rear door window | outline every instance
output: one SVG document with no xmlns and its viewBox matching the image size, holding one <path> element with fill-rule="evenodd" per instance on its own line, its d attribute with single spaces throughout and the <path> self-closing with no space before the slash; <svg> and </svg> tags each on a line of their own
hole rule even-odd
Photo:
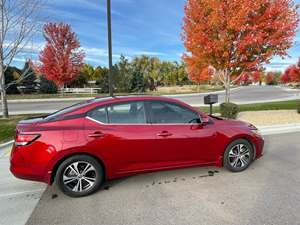
<svg viewBox="0 0 300 225">
<path fill-rule="evenodd" d="M 96 122 L 104 123 L 108 123 L 108 121 L 106 107 L 104 106 L 105 107 L 100 107 L 93 110 L 89 112 L 88 112 L 87 116 L 92 119 L 98 121 Z"/>
<path fill-rule="evenodd" d="M 144 104 L 142 101 L 136 102 L 138 101 L 134 101 L 130 102 L 114 104 L 107 106 L 108 119 L 109 123 L 114 124 L 146 124 L 147 122 L 145 112 Z"/>
</svg>

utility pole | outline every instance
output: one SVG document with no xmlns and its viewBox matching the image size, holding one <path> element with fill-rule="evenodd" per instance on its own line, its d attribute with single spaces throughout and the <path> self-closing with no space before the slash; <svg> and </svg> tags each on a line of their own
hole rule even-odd
<svg viewBox="0 0 300 225">
<path fill-rule="evenodd" d="M 111 0 L 107 0 L 107 19 L 108 37 L 108 49 L 109 67 L 108 77 L 109 81 L 109 94 L 112 98 L 113 95 L 113 91 L 112 76 L 113 76 L 112 69 L 112 39 L 111 22 Z"/>
</svg>

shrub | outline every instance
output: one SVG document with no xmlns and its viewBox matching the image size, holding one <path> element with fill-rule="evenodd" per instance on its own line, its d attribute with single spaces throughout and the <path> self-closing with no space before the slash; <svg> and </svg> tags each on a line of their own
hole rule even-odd
<svg viewBox="0 0 300 225">
<path fill-rule="evenodd" d="M 297 111 L 300 115 L 300 102 L 299 101 L 297 107 Z"/>
<path fill-rule="evenodd" d="M 236 119 L 239 111 L 238 105 L 237 105 L 233 103 L 222 103 L 220 106 L 220 110 L 221 116 L 225 118 Z"/>
</svg>

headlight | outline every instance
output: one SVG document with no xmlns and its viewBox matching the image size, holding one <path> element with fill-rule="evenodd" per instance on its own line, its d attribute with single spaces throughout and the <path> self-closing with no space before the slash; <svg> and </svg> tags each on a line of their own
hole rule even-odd
<svg viewBox="0 0 300 225">
<path fill-rule="evenodd" d="M 261 135 L 260 131 L 254 126 L 255 125 L 249 124 L 249 127 L 251 131 L 252 132 L 257 135 L 261 136 Z"/>
<path fill-rule="evenodd" d="M 257 135 L 261 136 L 261 135 L 260 131 L 256 128 L 257 129 L 251 129 L 251 133 L 252 132 Z"/>
</svg>

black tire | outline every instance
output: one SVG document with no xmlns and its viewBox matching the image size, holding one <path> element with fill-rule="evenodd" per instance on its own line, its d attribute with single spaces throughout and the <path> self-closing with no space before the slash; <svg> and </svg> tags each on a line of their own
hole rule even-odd
<svg viewBox="0 0 300 225">
<path fill-rule="evenodd" d="M 227 146 L 227 147 L 224 153 L 223 163 L 226 168 L 230 171 L 235 172 L 240 172 L 248 168 L 252 162 L 253 161 L 254 153 L 253 147 L 247 140 L 243 139 L 237 139 Z M 239 154 L 234 151 L 238 151 L 240 145 L 245 147 L 240 147 L 240 149 L 242 149 Z M 249 154 L 244 154 L 247 152 L 246 147 L 249 151 Z M 235 154 L 238 156 L 233 156 L 233 154 Z M 247 162 L 247 163 L 244 162 L 248 161 Z"/>
<path fill-rule="evenodd" d="M 61 163 L 58 168 L 55 179 L 57 185 L 62 192 L 69 196 L 74 197 L 81 197 L 89 195 L 93 193 L 98 190 L 103 181 L 104 176 L 102 167 L 97 160 L 92 157 L 85 155 L 75 155 L 68 158 Z M 85 169 L 84 165 L 90 165 L 90 170 L 86 172 L 83 177 L 84 168 Z M 74 165 L 77 165 L 77 171 L 79 171 L 79 175 L 75 173 L 76 171 L 72 169 L 75 168 Z M 64 179 L 64 175 L 68 175 L 68 180 Z M 74 185 L 74 188 L 78 190 L 77 192 L 72 189 L 72 185 Z M 86 190 L 83 188 L 86 187 Z M 80 183 L 81 185 L 77 184 Z"/>
</svg>

